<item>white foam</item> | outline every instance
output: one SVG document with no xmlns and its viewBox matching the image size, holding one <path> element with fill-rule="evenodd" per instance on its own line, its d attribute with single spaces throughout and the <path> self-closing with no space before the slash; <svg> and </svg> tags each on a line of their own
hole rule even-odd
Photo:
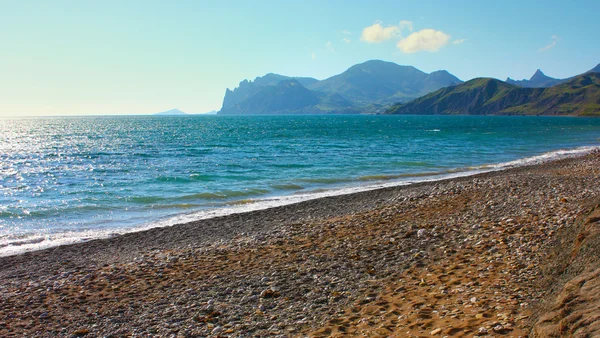
<svg viewBox="0 0 600 338">
<path fill-rule="evenodd" d="M 38 235 L 11 241 L 4 237 L 0 237 L 0 256 L 6 256 L 58 246 L 83 242 L 92 239 L 99 239 L 132 232 L 142 231 L 158 227 L 166 227 L 211 218 L 260 210 L 297 203 L 320 198 L 350 194 L 360 192 L 421 182 L 428 182 L 460 177 L 464 177 L 486 172 L 498 171 L 509 168 L 542 163 L 554 160 L 585 155 L 594 151 L 600 151 L 600 146 L 587 146 L 573 149 L 564 149 L 503 163 L 485 165 L 443 172 L 429 176 L 408 178 L 367 184 L 323 191 L 302 193 L 251 200 L 248 203 L 182 214 L 135 227 L 124 229 L 93 230 L 73 231 L 56 234 L 46 234 L 42 236 Z"/>
<path fill-rule="evenodd" d="M 491 167 L 501 168 L 501 169 L 520 166 L 536 164 L 561 159 L 580 156 L 586 154 L 596 151 L 600 151 L 600 146 L 586 146 L 577 148 L 573 149 L 563 149 L 550 152 L 539 155 L 503 163 L 495 164 Z"/>
</svg>

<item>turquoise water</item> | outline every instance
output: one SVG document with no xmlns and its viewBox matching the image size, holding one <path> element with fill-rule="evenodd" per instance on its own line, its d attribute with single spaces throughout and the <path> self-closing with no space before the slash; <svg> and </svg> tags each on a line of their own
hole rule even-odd
<svg viewBox="0 0 600 338">
<path fill-rule="evenodd" d="M 548 157 L 560 155 L 554 151 L 600 145 L 600 119 L 544 117 L 337 116 L 184 116 L 178 117 L 126 116 L 115 117 L 14 118 L 0 120 L 0 255 L 143 228 L 170 224 L 226 213 L 282 204 L 326 194 L 344 193 L 352 189 L 411 182 L 446 174 L 470 172 L 495 167 L 491 165 L 517 161 L 544 154 Z"/>
</svg>

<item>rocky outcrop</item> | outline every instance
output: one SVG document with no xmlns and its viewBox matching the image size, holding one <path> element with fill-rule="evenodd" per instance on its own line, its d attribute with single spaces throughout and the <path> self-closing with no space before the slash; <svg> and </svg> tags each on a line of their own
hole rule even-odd
<svg viewBox="0 0 600 338">
<path fill-rule="evenodd" d="M 285 81 L 294 80 L 304 86 L 309 85 L 319 81 L 313 78 L 301 77 L 289 77 L 277 74 L 269 73 L 264 76 L 255 78 L 254 81 L 243 80 L 239 83 L 238 87 L 233 90 L 227 89 L 225 95 L 222 106 L 225 110 L 230 109 L 236 105 L 250 98 L 263 90 L 267 87 L 273 86 L 277 86 L 280 82 Z"/>
<path fill-rule="evenodd" d="M 353 107 L 352 103 L 336 94 L 328 95 L 310 90 L 301 85 L 297 80 L 291 79 L 280 81 L 277 85 L 262 87 L 258 92 L 246 99 L 227 108 L 222 108 L 219 114 L 252 115 L 285 114 L 322 114 L 335 112 L 336 113 L 359 113 Z"/>
<path fill-rule="evenodd" d="M 545 283 L 555 288 L 539 311 L 540 315 L 533 328 L 532 336 L 540 338 L 567 337 L 600 337 L 600 205 L 596 205 L 593 211 L 581 222 L 572 229 L 568 229 L 559 235 L 554 252 L 550 254 L 549 264 L 543 268 L 547 271 Z"/>
<path fill-rule="evenodd" d="M 600 269 L 587 273 L 581 274 L 567 283 L 556 299 L 555 304 L 547 314 L 541 316 L 534 328 L 533 337 L 595 337 L 600 336 Z"/>
</svg>

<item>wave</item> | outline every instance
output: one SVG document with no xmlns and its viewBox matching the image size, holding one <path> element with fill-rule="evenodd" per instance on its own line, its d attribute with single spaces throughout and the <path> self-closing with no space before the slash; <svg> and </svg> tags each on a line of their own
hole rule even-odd
<svg viewBox="0 0 600 338">
<path fill-rule="evenodd" d="M 338 183 L 351 182 L 355 180 L 351 178 L 301 178 L 303 179 L 298 179 L 298 181 L 308 183 L 315 183 L 334 184 Z"/>
<path fill-rule="evenodd" d="M 174 204 L 154 204 L 148 205 L 143 208 L 147 209 L 151 209 L 155 210 L 160 209 L 189 209 L 201 207 L 203 206 L 202 204 L 188 203 L 176 203 Z"/>
<path fill-rule="evenodd" d="M 188 183 L 193 181 L 194 180 L 188 177 L 170 176 L 160 176 L 156 178 L 156 181 L 162 182 L 166 182 L 173 183 L 173 182 L 178 183 Z"/>
<path fill-rule="evenodd" d="M 5 243 L 0 243 L 0 248 L 10 246 L 21 246 L 31 244 L 37 244 L 42 242 L 46 240 L 44 237 L 32 237 L 34 238 L 30 238 L 22 240 L 17 240 Z"/>
<path fill-rule="evenodd" d="M 0 219 L 16 218 L 21 217 L 25 214 L 22 213 L 7 211 L 0 211 Z"/>
<path fill-rule="evenodd" d="M 392 174 L 372 175 L 362 176 L 357 179 L 360 181 L 384 181 L 403 178 L 414 177 L 422 177 L 440 175 L 448 172 L 446 171 L 441 171 L 439 172 L 422 172 L 412 173 Z"/>
<path fill-rule="evenodd" d="M 301 185 L 292 183 L 285 183 L 283 184 L 274 184 L 270 186 L 274 188 L 274 189 L 283 190 L 301 190 L 305 188 Z"/>
<path fill-rule="evenodd" d="M 21 234 L 17 236 L 4 236 L 0 238 L 0 256 L 7 256 L 19 254 L 26 252 L 41 250 L 58 246 L 79 243 L 94 239 L 106 238 L 125 233 L 126 232 L 119 232 L 99 230 L 85 230 L 83 231 L 72 231 L 55 234 L 41 234 L 35 233 L 25 234 Z"/>
<path fill-rule="evenodd" d="M 392 163 L 397 166 L 408 167 L 426 167 L 430 168 L 435 166 L 434 165 L 428 162 L 418 161 L 399 161 Z"/>
<path fill-rule="evenodd" d="M 293 169 L 310 168 L 314 166 L 311 164 L 271 164 L 270 166 L 276 168 Z"/>
<path fill-rule="evenodd" d="M 502 163 L 494 164 L 490 164 L 489 167 L 494 168 L 504 168 L 521 166 L 537 164 L 565 158 L 575 157 L 583 155 L 597 151 L 600 151 L 600 146 L 585 146 L 572 149 L 563 149 L 557 150 L 534 156 L 524 158 Z"/>
<path fill-rule="evenodd" d="M 255 199 L 241 199 L 243 200 L 238 200 L 227 203 L 226 205 L 230 206 L 241 205 L 245 205 L 249 204 L 256 203 L 257 200 Z"/>
<path fill-rule="evenodd" d="M 212 175 L 195 173 L 189 175 L 190 180 L 197 181 L 215 181 L 219 179 L 219 177 L 215 175 Z"/>
<path fill-rule="evenodd" d="M 192 194 L 178 197 L 176 200 L 196 200 L 200 199 L 209 200 L 216 200 L 247 196 L 262 195 L 266 194 L 270 192 L 270 190 L 262 189 L 254 188 L 256 189 L 236 190 L 223 190 L 215 192 L 205 192 Z"/>
<path fill-rule="evenodd" d="M 166 198 L 159 196 L 133 196 L 125 199 L 129 202 L 131 202 L 141 204 L 148 204 L 160 202 L 161 202 L 167 199 Z"/>
<path fill-rule="evenodd" d="M 89 211 L 109 211 L 114 210 L 115 206 L 101 205 L 72 205 L 74 206 L 60 207 L 55 207 L 39 209 L 31 211 L 25 208 L 20 208 L 15 211 L 0 211 L 0 219 L 21 218 L 27 217 L 28 218 L 40 218 L 62 214 L 78 213 Z"/>
</svg>

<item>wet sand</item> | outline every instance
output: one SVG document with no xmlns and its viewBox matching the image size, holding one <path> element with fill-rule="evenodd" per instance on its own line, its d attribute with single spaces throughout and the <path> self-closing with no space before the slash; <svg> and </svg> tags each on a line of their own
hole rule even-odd
<svg viewBox="0 0 600 338">
<path fill-rule="evenodd" d="M 0 258 L 0 336 L 135 336 L 212 337 L 367 336 L 374 337 L 486 336 L 527 337 L 545 303 L 560 287 L 549 285 L 548 259 L 558 236 L 588 216 L 590 204 L 600 196 L 600 155 L 590 155 L 473 176 L 324 198 L 270 209 L 200 221 L 18 255 Z"/>
</svg>

